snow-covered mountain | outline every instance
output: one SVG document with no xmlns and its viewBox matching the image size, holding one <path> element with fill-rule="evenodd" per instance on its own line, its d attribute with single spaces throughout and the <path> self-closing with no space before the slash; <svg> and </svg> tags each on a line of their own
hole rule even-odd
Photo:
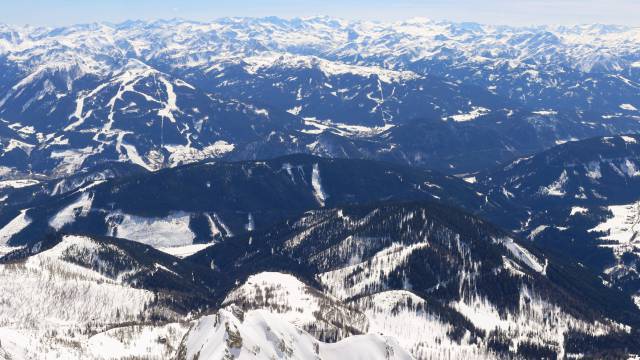
<svg viewBox="0 0 640 360">
<path fill-rule="evenodd" d="M 589 26 L 520 28 L 416 19 L 389 23 L 365 21 L 351 21 L 321 17 L 288 20 L 270 17 L 266 18 L 225 18 L 206 23 L 177 20 L 169 20 L 152 22 L 132 21 L 119 24 L 91 24 L 57 28 L 14 27 L 5 25 L 0 29 L 2 36 L 0 51 L 17 67 L 37 70 L 52 69 L 77 69 L 76 74 L 105 74 L 127 61 L 117 62 L 127 57 L 138 57 L 148 62 L 165 61 L 171 68 L 182 69 L 199 67 L 213 72 L 212 64 L 234 61 L 239 62 L 245 57 L 269 51 L 313 56 L 323 54 L 330 59 L 348 59 L 359 64 L 377 63 L 399 68 L 408 63 L 436 59 L 443 55 L 457 64 L 488 63 L 496 66 L 509 65 L 513 69 L 526 68 L 532 65 L 566 66 L 584 72 L 599 70 L 630 70 L 637 67 L 640 32 L 637 28 L 595 25 Z M 345 68 L 329 67 L 326 71 L 338 73 Z"/>
<path fill-rule="evenodd" d="M 0 258 L 3 293 L 0 349 L 11 358 L 37 359 L 46 356 L 123 359 L 134 357 L 157 359 L 218 359 L 230 354 L 242 358 L 308 358 L 309 354 L 319 354 L 324 358 L 339 356 L 391 359 L 466 358 L 489 359 L 516 356 L 526 358 L 578 354 L 613 354 L 636 350 L 632 330 L 640 316 L 635 305 L 579 266 L 548 256 L 475 217 L 441 205 L 418 203 L 357 206 L 312 211 L 268 230 L 228 239 L 183 260 L 140 244 L 113 238 L 77 236 L 53 237 Z"/>
<path fill-rule="evenodd" d="M 251 18 L 222 19 L 206 23 L 179 20 L 80 25 L 54 29 L 4 26 L 0 28 L 0 114 L 1 165 L 5 177 L 33 172 L 56 177 L 109 160 L 129 161 L 151 170 L 212 157 L 250 159 L 301 152 L 329 156 L 377 158 L 437 168 L 454 173 L 478 171 L 520 155 L 541 150 L 564 141 L 640 130 L 637 98 L 640 87 L 639 29 L 601 26 L 518 28 L 439 22 L 417 19 L 393 23 L 350 21 L 320 17 L 307 19 Z M 438 140 L 446 136 L 452 143 Z"/>
<path fill-rule="evenodd" d="M 417 359 L 448 358 L 552 357 L 582 353 L 593 355 L 638 353 L 633 336 L 640 314 L 632 299 L 615 287 L 608 287 L 590 271 L 476 217 L 443 204 L 453 204 L 484 215 L 519 214 L 490 192 L 480 193 L 474 184 L 432 171 L 367 160 L 325 159 L 300 154 L 261 162 L 205 162 L 148 173 L 139 169 L 111 175 L 97 169 L 62 184 L 80 186 L 72 190 L 48 180 L 9 192 L 2 213 L 0 273 L 5 275 L 6 292 L 5 307 L 0 348 L 12 357 L 36 358 L 45 353 L 100 359 L 112 348 L 118 349 L 114 357 L 184 358 L 189 354 L 232 354 L 256 358 L 269 354 L 304 358 L 309 351 L 325 354 L 370 350 L 372 357 L 385 356 L 376 349 L 387 349 L 400 358 L 408 353 Z M 89 325 L 67 311 L 69 302 L 79 311 L 112 295 L 129 299 L 121 306 L 137 307 L 130 317 L 117 317 L 119 303 L 100 304 L 101 312 L 111 316 L 92 318 Z M 65 332 L 37 332 L 47 322 L 66 321 Z M 112 288 L 149 295 L 147 300 L 123 293 L 103 295 Z M 17 302 L 31 292 L 42 293 L 42 301 Z M 73 295 L 76 288 L 86 289 L 87 300 L 76 301 Z M 54 233 L 80 233 L 84 236 L 46 235 Z M 45 307 L 55 317 L 44 318 Z M 36 193 L 33 203 L 23 200 Z M 404 203 L 418 198 L 424 202 Z"/>
<path fill-rule="evenodd" d="M 225 353 L 234 354 L 242 359 L 259 359 L 284 358 L 307 359 L 315 353 L 327 358 L 342 358 L 347 354 L 363 354 L 372 359 L 411 359 L 410 355 L 391 338 L 374 334 L 358 335 L 334 344 L 322 343 L 287 320 L 263 310 L 252 310 L 245 314 L 232 305 L 220 310 L 216 315 L 202 316 L 206 307 L 216 304 L 208 287 L 216 285 L 209 274 L 215 273 L 207 268 L 198 268 L 187 262 L 134 244 L 112 239 L 94 239 L 82 236 L 66 236 L 61 239 L 3 258 L 0 264 L 0 358 L 6 359 L 78 358 L 89 359 L 223 359 Z M 347 328 L 352 318 L 342 318 L 340 324 Z M 199 301 L 193 302 L 201 291 L 207 292 Z M 295 287 L 295 281 L 286 285 Z"/>
<path fill-rule="evenodd" d="M 260 310 L 256 310 L 245 313 L 240 310 L 232 308 L 237 311 L 222 310 L 215 315 L 201 318 L 193 326 L 183 341 L 178 355 L 180 359 L 244 359 L 248 360 L 289 359 L 303 360 L 308 359 L 336 359 L 409 360 L 414 358 L 397 343 L 395 339 L 375 334 L 358 335 L 333 343 L 323 343 L 275 314 Z"/>
<path fill-rule="evenodd" d="M 193 319 L 192 310 L 213 307 L 217 295 L 213 288 L 221 289 L 218 274 L 206 267 L 202 268 L 142 245 L 119 240 L 70 235 L 45 239 L 29 248 L 13 252 L 0 259 L 0 357 L 4 359 L 79 358 L 103 359 L 140 357 L 151 359 L 164 359 L 173 356 L 189 326 L 188 321 Z"/>
<path fill-rule="evenodd" d="M 252 276 L 228 297 L 227 301 L 248 309 L 268 310 L 307 329 L 315 316 L 317 326 L 312 329 L 323 332 L 334 327 L 327 325 L 327 318 L 340 323 L 348 311 L 336 305 L 340 300 L 351 309 L 351 331 L 373 331 L 394 337 L 417 358 L 493 358 L 519 356 L 530 358 L 570 356 L 579 352 L 591 354 L 614 353 L 618 345 L 608 348 L 589 344 L 617 343 L 618 339 L 628 338 L 625 327 L 612 321 L 632 322 L 638 311 L 632 301 L 620 292 L 608 288 L 586 270 L 557 258 L 548 256 L 475 217 L 440 205 L 423 203 L 360 206 L 312 211 L 266 231 L 249 234 L 214 246 L 187 258 L 196 263 L 211 264 L 224 273 L 235 272 L 260 273 Z M 288 271 L 314 282 L 325 292 L 323 296 L 283 274 L 264 273 L 260 271 Z"/>
</svg>

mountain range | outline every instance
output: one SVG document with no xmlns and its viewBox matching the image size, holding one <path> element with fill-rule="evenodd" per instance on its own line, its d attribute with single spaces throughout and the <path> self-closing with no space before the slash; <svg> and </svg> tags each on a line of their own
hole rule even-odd
<svg viewBox="0 0 640 360">
<path fill-rule="evenodd" d="M 209 22 L 173 20 L 86 24 L 57 28 L 0 25 L 0 359 L 84 358 L 89 359 L 512 359 L 631 358 L 640 355 L 640 276 L 637 231 L 640 215 L 640 29 L 620 26 L 511 27 L 414 19 L 396 22 L 350 21 L 325 17 L 291 19 L 269 18 L 225 18 Z"/>
<path fill-rule="evenodd" d="M 416 19 L 393 23 L 349 21 L 321 17 L 305 19 L 233 18 L 204 23 L 181 20 L 78 25 L 61 28 L 0 27 L 0 111 L 3 152 L 0 163 L 8 175 L 14 171 L 60 177 L 108 160 L 129 161 L 151 170 L 213 157 L 245 160 L 302 152 L 323 156 L 378 159 L 434 168 L 449 173 L 470 173 L 567 141 L 637 131 L 640 55 L 637 50 L 640 37 L 636 28 L 600 26 L 517 28 L 443 22 Z"/>
</svg>

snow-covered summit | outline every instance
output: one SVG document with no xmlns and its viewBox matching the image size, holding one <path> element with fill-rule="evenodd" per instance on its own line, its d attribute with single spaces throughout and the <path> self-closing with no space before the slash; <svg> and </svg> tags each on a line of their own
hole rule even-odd
<svg viewBox="0 0 640 360">
<path fill-rule="evenodd" d="M 447 54 L 468 59 L 481 57 L 496 64 L 502 61 L 533 62 L 540 64 L 567 59 L 578 65 L 598 52 L 610 54 L 620 60 L 621 65 L 629 64 L 628 56 L 637 58 L 640 29 L 632 27 L 596 25 L 573 26 L 513 27 L 439 21 L 417 18 L 394 22 L 366 21 L 350 21 L 325 17 L 298 19 L 267 18 L 224 18 L 205 23 L 178 19 L 152 22 L 134 21 L 118 24 L 103 23 L 71 26 L 53 29 L 9 26 L 4 25 L 0 31 L 0 53 L 7 55 L 9 59 L 29 68 L 63 59 L 82 61 L 102 69 L 132 56 L 144 60 L 162 60 L 171 62 L 171 66 L 186 67 L 203 66 L 220 59 L 271 51 L 287 52 L 299 55 L 313 55 L 329 58 L 350 58 L 353 63 L 375 62 L 387 64 L 404 64 L 406 60 L 433 59 Z M 547 56 L 553 53 L 561 56 L 554 60 Z"/>
<path fill-rule="evenodd" d="M 312 359 L 317 358 L 330 360 L 335 359 L 407 360 L 413 357 L 400 347 L 395 339 L 373 334 L 354 336 L 333 344 L 320 342 L 307 333 L 295 327 L 278 316 L 262 310 L 245 312 L 240 311 L 219 310 L 218 314 L 201 318 L 190 330 L 181 346 L 186 358 L 215 359 L 229 358 L 244 359 Z"/>
<path fill-rule="evenodd" d="M 250 276 L 244 284 L 230 292 L 222 304 L 227 306 L 234 305 L 246 310 L 266 310 L 278 315 L 282 319 L 291 323 L 307 331 L 317 338 L 333 341 L 344 339 L 349 336 L 366 333 L 368 328 L 368 321 L 364 314 L 346 306 L 336 299 L 304 284 L 293 275 L 274 272 L 264 272 Z"/>
</svg>

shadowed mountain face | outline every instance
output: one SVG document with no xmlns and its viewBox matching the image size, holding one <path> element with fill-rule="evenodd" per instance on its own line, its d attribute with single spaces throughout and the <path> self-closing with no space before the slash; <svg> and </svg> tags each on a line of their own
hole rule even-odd
<svg viewBox="0 0 640 360">
<path fill-rule="evenodd" d="M 524 207 L 517 217 L 519 224 L 512 224 L 512 228 L 549 251 L 572 258 L 602 273 L 603 281 L 610 286 L 621 288 L 637 298 L 639 290 L 637 272 L 638 251 L 636 242 L 637 204 L 639 198 L 640 138 L 636 135 L 598 138 L 568 143 L 530 157 L 517 160 L 484 175 L 479 180 L 491 198 L 507 199 Z"/>
<path fill-rule="evenodd" d="M 9 193 L 1 213 L 7 223 L 24 217 L 30 220 L 7 236 L 7 243 L 14 245 L 33 242 L 37 235 L 51 231 L 81 232 L 97 235 L 111 235 L 152 244 L 171 246 L 206 243 L 257 229 L 264 229 L 288 218 L 309 210 L 348 204 L 387 201 L 429 199 L 457 205 L 474 212 L 482 212 L 496 216 L 511 211 L 512 207 L 508 202 L 491 202 L 465 181 L 433 171 L 367 160 L 326 159 L 305 155 L 295 155 L 265 161 L 243 162 L 207 162 L 163 170 L 152 173 L 142 173 L 108 179 L 104 177 L 82 176 L 77 187 L 60 194 L 45 190 L 75 183 L 69 180 L 59 180 L 25 187 Z M 40 194 L 31 201 L 26 201 L 34 194 Z M 97 170 L 88 174 L 103 174 Z M 175 237 L 171 232 L 180 232 Z"/>
</svg>

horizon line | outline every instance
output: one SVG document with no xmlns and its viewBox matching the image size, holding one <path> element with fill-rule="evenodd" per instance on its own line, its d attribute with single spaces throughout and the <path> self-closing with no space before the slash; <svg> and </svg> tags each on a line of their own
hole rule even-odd
<svg viewBox="0 0 640 360">
<path fill-rule="evenodd" d="M 222 16 L 204 20 L 193 19 L 185 17 L 162 17 L 145 19 L 141 18 L 134 18 L 117 21 L 109 20 L 79 22 L 75 22 L 62 25 L 41 25 L 30 23 L 18 23 L 0 22 L 0 25 L 12 27 L 50 29 L 70 28 L 76 26 L 101 25 L 117 26 L 129 23 L 144 23 L 148 24 L 177 21 L 185 23 L 211 24 L 224 20 L 262 20 L 275 19 L 289 21 L 299 20 L 304 21 L 316 19 L 326 19 L 346 22 L 354 24 L 361 23 L 396 24 L 419 20 L 425 22 L 461 25 L 473 25 L 522 29 L 549 28 L 567 28 L 585 26 L 592 26 L 615 27 L 630 29 L 640 28 L 640 25 L 634 25 L 615 23 L 592 22 L 572 23 L 555 23 L 551 24 L 535 23 L 518 25 L 472 21 L 458 21 L 456 20 L 431 18 L 422 16 L 413 16 L 395 20 L 389 20 L 370 18 L 351 18 L 326 15 L 298 16 L 267 15 L 265 16 Z"/>
</svg>

